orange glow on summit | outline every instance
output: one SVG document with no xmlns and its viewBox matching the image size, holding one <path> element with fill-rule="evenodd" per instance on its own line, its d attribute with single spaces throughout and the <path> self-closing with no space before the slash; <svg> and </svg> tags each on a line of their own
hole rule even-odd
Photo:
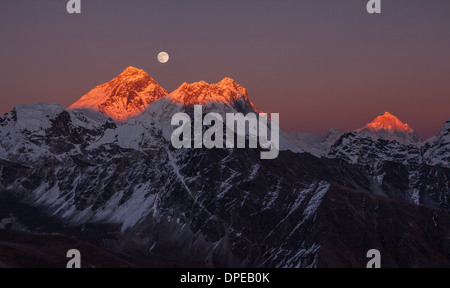
<svg viewBox="0 0 450 288">
<path fill-rule="evenodd" d="M 128 67 L 118 76 L 110 81 L 95 88 L 67 108 L 70 110 L 89 110 L 99 112 L 108 117 L 112 118 L 115 122 L 124 123 L 129 119 L 140 115 L 154 102 L 164 98 L 171 102 L 186 106 L 203 105 L 210 103 L 232 104 L 240 102 L 248 103 L 255 112 L 262 112 L 254 106 L 249 99 L 246 89 L 238 84 L 232 79 L 227 77 L 218 83 L 213 84 L 209 84 L 203 81 L 190 84 L 184 83 L 177 89 L 170 94 L 143 70 L 132 67 Z"/>
<path fill-rule="evenodd" d="M 262 112 L 252 104 L 250 100 L 246 89 L 235 82 L 233 79 L 227 77 L 217 83 L 209 84 L 204 81 L 200 81 L 195 83 L 190 84 L 184 83 L 167 97 L 171 102 L 180 104 L 186 106 L 201 105 L 205 105 L 209 103 L 219 103 L 226 104 L 235 103 L 242 100 L 250 104 L 251 107 L 257 112 Z"/>
<path fill-rule="evenodd" d="M 98 111 L 118 122 L 125 122 L 130 118 L 138 116 L 150 106 L 153 102 L 158 100 L 167 95 L 169 93 L 163 88 L 151 77 L 143 70 L 130 66 L 123 71 L 120 75 L 110 81 L 95 88 L 88 93 L 73 104 L 67 108 L 73 110 L 77 109 Z"/>
<path fill-rule="evenodd" d="M 382 130 L 395 131 L 411 133 L 415 131 L 406 123 L 401 122 L 397 117 L 388 112 L 385 112 L 384 115 L 381 115 L 375 118 L 372 122 L 367 124 L 362 128 L 359 130 L 366 129 L 373 131 L 378 131 Z"/>
</svg>

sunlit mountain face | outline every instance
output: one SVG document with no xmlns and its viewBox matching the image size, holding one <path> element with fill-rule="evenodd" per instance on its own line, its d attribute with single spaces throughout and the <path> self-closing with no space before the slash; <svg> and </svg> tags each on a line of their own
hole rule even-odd
<svg viewBox="0 0 450 288">
<path fill-rule="evenodd" d="M 397 117 L 388 112 L 385 112 L 384 114 L 377 117 L 371 122 L 367 124 L 362 128 L 359 130 L 366 129 L 373 131 L 378 131 L 382 130 L 395 131 L 411 133 L 415 131 L 406 123 L 401 122 Z"/>
<path fill-rule="evenodd" d="M 67 108 L 70 110 L 91 110 L 100 112 L 106 116 L 112 118 L 114 121 L 122 123 L 133 117 L 140 115 L 144 111 L 154 102 L 160 99 L 169 93 L 163 88 L 151 77 L 145 71 L 132 67 L 128 67 L 119 75 L 110 81 L 95 88 L 82 97 L 77 101 Z"/>
<path fill-rule="evenodd" d="M 170 94 L 143 70 L 132 67 L 128 67 L 118 76 L 110 81 L 95 88 L 68 107 L 68 110 L 80 110 L 86 113 L 99 112 L 105 116 L 112 118 L 115 122 L 124 123 L 131 118 L 141 115 L 153 102 L 157 101 L 166 96 L 167 101 L 185 106 L 201 105 L 205 105 L 209 103 L 215 103 L 229 105 L 234 105 L 241 102 L 246 104 L 251 109 L 246 109 L 256 112 L 261 112 L 250 100 L 246 89 L 238 84 L 232 79 L 227 77 L 217 83 L 209 84 L 204 81 L 195 82 L 190 84 L 184 83 L 177 89 Z"/>
<path fill-rule="evenodd" d="M 235 82 L 233 79 L 226 77 L 218 83 L 213 84 L 209 84 L 203 81 L 190 84 L 184 83 L 176 90 L 169 95 L 169 100 L 175 103 L 182 104 L 186 106 L 199 105 L 205 105 L 209 103 L 216 103 L 231 104 L 242 100 L 250 104 L 255 111 L 261 111 L 251 103 L 246 89 Z"/>
<path fill-rule="evenodd" d="M 389 140 L 393 140 L 397 141 L 402 144 L 412 144 L 420 142 L 421 140 L 416 133 L 408 124 L 401 121 L 395 116 L 389 112 L 385 112 L 384 114 L 377 117 L 371 122 L 367 124 L 363 127 L 354 131 L 360 132 L 366 134 L 375 140 L 380 138 Z"/>
</svg>

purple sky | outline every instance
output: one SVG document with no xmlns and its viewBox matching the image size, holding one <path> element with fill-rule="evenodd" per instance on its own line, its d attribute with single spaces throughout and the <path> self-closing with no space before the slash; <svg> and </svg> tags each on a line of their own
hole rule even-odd
<svg viewBox="0 0 450 288">
<path fill-rule="evenodd" d="M 361 127 L 378 115 L 388 111 L 410 124 L 423 139 L 437 133 L 450 114 L 450 1 L 436 0 L 382 0 L 383 15 L 368 15 L 365 9 L 366 0 L 270 0 L 185 1 L 165 0 L 152 1 L 136 0 L 82 0 L 82 15 L 68 15 L 65 9 L 67 0 L 1 0 L 0 5 L 0 114 L 9 111 L 16 105 L 42 102 L 57 102 L 66 107 L 97 85 L 110 80 L 130 65 L 144 69 L 168 91 L 174 91 L 181 83 L 198 81 L 217 82 L 227 75 L 248 89 L 250 98 L 256 106 L 266 112 L 278 112 L 283 129 L 323 134 L 331 127 L 346 131 Z M 159 51 L 167 51 L 171 58 L 167 64 L 160 64 L 155 60 Z"/>
</svg>

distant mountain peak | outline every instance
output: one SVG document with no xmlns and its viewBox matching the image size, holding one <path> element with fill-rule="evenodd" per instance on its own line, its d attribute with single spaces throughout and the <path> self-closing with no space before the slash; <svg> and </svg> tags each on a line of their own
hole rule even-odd
<svg viewBox="0 0 450 288">
<path fill-rule="evenodd" d="M 82 97 L 77 101 L 67 108 L 70 110 L 92 110 L 100 112 L 106 116 L 110 117 L 117 122 L 125 122 L 130 118 L 140 115 L 149 105 L 167 95 L 169 93 L 164 89 L 151 77 L 143 70 L 129 66 L 119 75 L 110 81 L 95 88 Z"/>
<path fill-rule="evenodd" d="M 387 140 L 394 140 L 402 144 L 412 144 L 417 143 L 422 141 L 408 124 L 401 121 L 395 116 L 388 112 L 386 112 L 382 115 L 378 116 L 371 122 L 367 124 L 363 127 L 354 131 L 359 132 L 366 134 L 375 140 L 381 138 Z"/>
<path fill-rule="evenodd" d="M 397 131 L 402 132 L 413 133 L 414 131 L 408 124 L 401 121 L 395 116 L 388 112 L 386 112 L 382 115 L 378 116 L 370 123 L 366 124 L 363 128 L 357 130 L 369 129 L 367 130 L 376 131 L 384 130 L 391 131 Z"/>
</svg>

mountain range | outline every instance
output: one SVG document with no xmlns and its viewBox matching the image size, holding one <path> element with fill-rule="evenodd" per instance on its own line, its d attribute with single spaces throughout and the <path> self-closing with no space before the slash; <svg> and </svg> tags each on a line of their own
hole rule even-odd
<svg viewBox="0 0 450 288">
<path fill-rule="evenodd" d="M 450 267 L 450 261 L 450 120 L 444 124 L 439 135 L 425 142 L 420 139 L 411 127 L 386 111 L 361 129 L 344 133 L 332 128 L 324 137 L 306 133 L 280 131 L 280 154 L 275 160 L 259 160 L 259 149 L 174 149 L 170 143 L 171 128 L 170 119 L 173 114 L 181 111 L 191 114 L 194 105 L 203 105 L 203 112 L 232 113 L 261 112 L 251 101 L 245 88 L 228 77 L 213 85 L 202 81 L 191 84 L 185 83 L 170 94 L 143 70 L 129 67 L 116 78 L 95 88 L 66 109 L 58 104 L 19 105 L 0 118 L 0 239 L 0 251 L 8 251 L 8 257 L 0 256 L 0 267 L 21 267 L 17 256 L 25 254 L 36 260 L 35 266 L 51 266 L 58 262 L 28 251 L 44 250 L 45 240 L 32 245 L 25 242 L 14 251 L 8 248 L 15 237 L 57 241 L 59 254 L 75 243 L 103 257 L 95 263 L 86 264 L 102 267 L 300 267 L 365 267 L 368 249 L 380 249 L 383 267 Z"/>
</svg>

